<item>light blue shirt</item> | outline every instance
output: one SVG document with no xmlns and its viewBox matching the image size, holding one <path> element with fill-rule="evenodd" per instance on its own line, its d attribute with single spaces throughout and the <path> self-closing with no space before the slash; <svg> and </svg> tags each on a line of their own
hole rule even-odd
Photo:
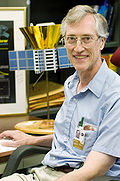
<svg viewBox="0 0 120 181">
<path fill-rule="evenodd" d="M 78 72 L 77 71 L 65 81 L 64 88 L 65 100 L 61 108 L 57 114 L 55 121 L 54 130 L 54 136 L 51 150 L 45 157 L 43 161 L 43 165 L 48 165 L 52 167 L 56 167 L 64 165 L 68 165 L 75 168 L 79 168 L 81 162 L 84 162 L 87 156 L 91 150 L 93 150 L 111 155 L 118 158 L 116 162 L 112 167 L 107 173 L 107 175 L 120 177 L 120 142 L 119 144 L 120 138 L 120 76 L 107 67 L 107 65 L 104 60 L 99 70 L 94 77 L 84 89 L 78 94 L 76 93 L 77 87 L 79 80 Z M 73 140 L 75 136 L 75 130 L 78 124 L 82 117 L 84 117 L 84 124 L 92 125 L 95 128 L 94 131 L 86 130 L 84 145 L 83 150 L 73 147 Z"/>
</svg>

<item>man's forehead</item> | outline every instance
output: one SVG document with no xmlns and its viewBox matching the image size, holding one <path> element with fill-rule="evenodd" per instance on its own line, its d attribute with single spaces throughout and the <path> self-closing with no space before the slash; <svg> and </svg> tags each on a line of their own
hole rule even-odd
<svg viewBox="0 0 120 181">
<path fill-rule="evenodd" d="M 73 22 L 72 23 L 67 25 L 68 27 L 77 26 L 80 24 L 93 25 L 97 24 L 96 23 L 94 16 L 92 14 L 88 14 L 84 16 L 80 19 L 77 20 L 79 21 Z"/>
<path fill-rule="evenodd" d="M 81 32 L 81 34 L 83 30 L 83 33 L 88 34 L 91 32 L 96 33 L 96 23 L 94 18 L 93 15 L 89 14 L 81 18 L 78 22 L 72 23 L 67 25 L 66 29 L 66 33 L 73 33 L 74 35 L 75 31 L 77 34 L 77 32 Z"/>
</svg>

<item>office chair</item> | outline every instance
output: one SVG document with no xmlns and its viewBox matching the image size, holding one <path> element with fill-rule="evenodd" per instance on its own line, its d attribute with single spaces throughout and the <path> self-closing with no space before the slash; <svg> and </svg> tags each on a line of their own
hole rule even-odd
<svg viewBox="0 0 120 181">
<path fill-rule="evenodd" d="M 10 155 L 10 156 L 6 166 L 3 173 L 1 178 L 8 176 L 16 172 L 19 165 L 22 159 L 26 156 L 39 153 L 40 154 L 45 154 L 51 149 L 47 147 L 34 146 L 30 145 L 24 145 L 19 147 Z"/>
</svg>

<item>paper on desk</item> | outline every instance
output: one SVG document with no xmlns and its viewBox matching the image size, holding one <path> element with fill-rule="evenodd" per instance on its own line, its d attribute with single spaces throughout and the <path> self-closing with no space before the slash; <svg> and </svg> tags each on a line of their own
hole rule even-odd
<svg viewBox="0 0 120 181">
<path fill-rule="evenodd" d="M 17 148 L 13 147 L 2 146 L 1 143 L 8 141 L 11 142 L 12 140 L 1 139 L 0 141 L 0 153 L 3 152 L 11 151 L 16 149 Z"/>
</svg>

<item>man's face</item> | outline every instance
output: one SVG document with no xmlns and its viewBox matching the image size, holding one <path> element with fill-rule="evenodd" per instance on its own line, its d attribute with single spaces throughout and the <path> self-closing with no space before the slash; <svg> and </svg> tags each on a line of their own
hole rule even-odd
<svg viewBox="0 0 120 181">
<path fill-rule="evenodd" d="M 82 72 L 89 71 L 87 70 L 92 71 L 97 64 L 96 62 L 99 61 L 101 61 L 101 51 L 103 48 L 105 43 L 105 39 L 102 39 L 98 37 L 96 30 L 96 24 L 93 15 L 91 15 L 89 14 L 84 17 L 78 22 L 77 23 L 68 25 L 66 31 L 66 36 L 65 43 L 67 51 L 68 57 L 71 63 L 72 63 L 76 70 L 77 70 L 81 73 Z M 81 38 L 82 36 L 82 40 L 85 41 L 81 43 L 81 41 L 79 40 L 79 37 Z M 77 38 L 78 42 L 77 40 L 76 43 L 73 38 L 73 37 Z M 90 43 L 89 40 L 88 42 L 89 38 L 91 38 Z"/>
</svg>

